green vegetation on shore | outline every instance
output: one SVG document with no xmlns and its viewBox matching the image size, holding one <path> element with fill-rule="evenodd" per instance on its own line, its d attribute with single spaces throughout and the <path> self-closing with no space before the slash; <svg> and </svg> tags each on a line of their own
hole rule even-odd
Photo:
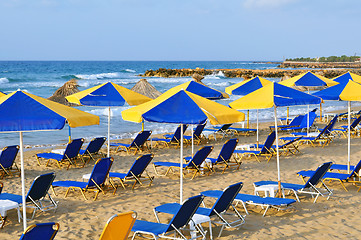
<svg viewBox="0 0 361 240">
<path fill-rule="evenodd" d="M 340 56 L 335 56 L 310 58 L 311 57 L 303 58 L 305 57 L 298 58 L 286 59 L 286 61 L 306 62 L 355 62 L 360 61 L 360 56 L 349 56 L 344 55 Z"/>
</svg>

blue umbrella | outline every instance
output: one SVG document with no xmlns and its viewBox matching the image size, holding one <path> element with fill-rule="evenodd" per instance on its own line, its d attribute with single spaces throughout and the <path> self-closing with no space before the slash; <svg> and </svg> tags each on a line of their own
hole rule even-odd
<svg viewBox="0 0 361 240">
<path fill-rule="evenodd" d="M 26 228 L 26 211 L 25 188 L 24 163 L 23 154 L 23 132 L 61 130 L 67 122 L 72 127 L 86 126 L 99 124 L 99 117 L 49 100 L 21 91 L 16 91 L 0 98 L 0 132 L 19 132 L 20 138 L 20 149 L 21 171 L 22 192 L 23 210 L 23 221 L 24 231 Z"/>
</svg>

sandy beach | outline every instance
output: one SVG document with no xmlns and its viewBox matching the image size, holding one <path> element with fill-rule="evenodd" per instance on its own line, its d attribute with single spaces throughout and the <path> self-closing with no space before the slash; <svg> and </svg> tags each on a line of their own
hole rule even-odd
<svg viewBox="0 0 361 240">
<path fill-rule="evenodd" d="M 358 207 L 361 202 L 360 194 L 355 186 L 347 184 L 348 192 L 344 191 L 339 183 L 328 184 L 335 194 L 328 200 L 320 196 L 316 203 L 307 195 L 302 195 L 300 203 L 295 203 L 291 209 L 279 212 L 274 209 L 270 209 L 266 216 L 262 217 L 263 210 L 259 207 L 249 207 L 249 214 L 244 225 L 237 229 L 225 229 L 220 239 L 313 239 L 317 238 L 328 239 L 357 239 L 361 237 L 361 231 L 358 226 L 360 218 L 358 211 Z M 59 206 L 56 212 L 51 211 L 37 214 L 34 220 L 28 222 L 29 225 L 40 222 L 48 222 L 52 221 L 60 223 L 60 229 L 56 239 L 98 239 L 106 222 L 112 215 L 132 210 L 136 211 L 140 220 L 156 221 L 153 212 L 153 207 L 170 202 L 177 202 L 179 198 L 179 178 L 177 174 L 164 177 L 156 176 L 152 186 L 138 186 L 132 191 L 130 186 L 125 190 L 119 187 L 114 195 L 108 191 L 106 195 L 100 194 L 97 200 L 93 201 L 93 193 L 86 194 L 89 200 L 85 201 L 79 192 L 74 192 L 64 199 L 65 189 L 57 189 L 57 197 L 50 191 L 55 200 L 59 201 Z M 208 176 L 197 176 L 194 180 L 190 180 L 190 174 L 184 179 L 184 199 L 206 190 L 221 190 L 230 185 L 240 181 L 244 183 L 241 193 L 254 194 L 253 182 L 263 180 L 277 180 L 276 158 L 274 156 L 268 164 L 263 157 L 260 164 L 254 158 L 244 159 L 239 171 L 233 168 L 221 174 L 220 170 Z M 347 160 L 347 138 L 338 138 L 329 145 L 323 148 L 304 145 L 300 146 L 301 154 L 280 157 L 281 173 L 282 182 L 302 183 L 301 178 L 296 175 L 299 170 L 315 169 L 322 163 L 328 161 L 345 164 Z M 90 173 L 93 167 L 92 161 L 83 168 L 60 169 L 54 164 L 48 167 L 38 165 L 34 154 L 44 150 L 35 150 L 25 151 L 26 192 L 35 177 L 43 173 L 56 172 L 56 180 L 81 180 L 83 174 Z M 18 239 L 22 231 L 22 225 L 17 220 L 17 212 L 11 209 L 8 213 L 8 220 L 4 228 L 0 230 L 0 238 L 4 240 L 11 239 Z M 127 172 L 137 156 L 111 152 L 115 160 L 111 171 Z M 155 156 L 153 161 L 179 161 L 179 148 L 154 149 Z M 4 184 L 4 192 L 21 194 L 20 177 L 8 177 L 1 180 Z M 359 160 L 361 139 L 354 137 L 351 141 L 351 163 L 356 164 Z M 211 145 L 215 147 L 210 157 L 216 157 L 226 139 L 223 139 L 195 146 L 195 151 L 205 145 Z M 260 142 L 264 142 L 269 131 L 267 127 L 270 123 L 261 123 Z M 239 136 L 239 144 L 255 143 L 257 136 Z M 187 146 L 184 151 L 184 156 L 191 155 L 191 147 Z M 213 232 L 214 236 L 219 233 L 220 227 L 214 227 Z M 151 165 L 148 170 L 151 176 L 155 175 Z M 242 214 L 246 214 L 242 207 L 238 205 L 238 209 Z M 162 221 L 166 222 L 170 219 L 163 214 Z M 344 125 L 345 121 L 338 123 Z M 208 199 L 205 203 L 211 203 Z M 320 127 L 325 125 L 321 122 Z"/>
</svg>

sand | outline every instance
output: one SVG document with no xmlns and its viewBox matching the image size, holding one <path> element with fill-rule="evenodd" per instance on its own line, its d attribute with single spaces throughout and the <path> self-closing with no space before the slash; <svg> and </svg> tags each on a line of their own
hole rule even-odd
<svg viewBox="0 0 361 240">
<path fill-rule="evenodd" d="M 262 217 L 263 210 L 259 207 L 249 207 L 249 214 L 244 225 L 237 229 L 225 229 L 220 239 L 332 239 L 361 239 L 359 208 L 361 201 L 361 192 L 357 192 L 357 187 L 347 183 L 348 192 L 344 191 L 341 185 L 335 182 L 328 185 L 335 193 L 328 201 L 321 196 L 315 204 L 309 196 L 302 196 L 300 203 L 293 204 L 293 208 L 285 211 L 269 210 L 266 216 Z M 134 190 L 118 188 L 114 196 L 110 191 L 106 195 L 100 194 L 97 200 L 93 201 L 93 193 L 86 194 L 89 200 L 85 201 L 79 192 L 75 192 L 64 198 L 65 190 L 57 189 L 57 197 L 50 191 L 55 200 L 59 201 L 59 206 L 56 212 L 51 211 L 37 214 L 34 220 L 29 221 L 28 224 L 54 221 L 60 223 L 60 230 L 55 239 L 98 239 L 106 222 L 112 215 L 132 210 L 136 211 L 139 219 L 156 221 L 153 212 L 153 207 L 170 202 L 177 202 L 179 198 L 179 178 L 177 174 L 164 177 L 156 176 L 152 186 L 137 186 Z M 244 160 L 239 170 L 231 169 L 222 174 L 220 170 L 208 176 L 197 176 L 194 180 L 190 180 L 190 174 L 184 180 L 184 198 L 195 195 L 202 191 L 216 189 L 222 190 L 231 184 L 242 181 L 244 185 L 241 193 L 254 194 L 253 182 L 261 180 L 277 180 L 276 165 L 276 158 L 272 158 L 268 164 L 263 157 L 260 163 L 252 158 Z M 299 170 L 314 169 L 323 162 L 330 161 L 337 163 L 347 163 L 347 139 L 339 138 L 324 148 L 304 145 L 300 147 L 301 154 L 282 157 L 280 159 L 282 181 L 302 184 L 301 178 L 296 175 Z M 54 164 L 48 167 L 38 165 L 34 154 L 44 150 L 35 149 L 25 152 L 26 186 L 26 192 L 36 176 L 48 172 L 56 172 L 56 180 L 76 180 L 81 181 L 82 175 L 91 172 L 93 162 L 82 168 L 60 169 Z M 17 215 L 15 210 L 9 210 L 8 215 L 8 221 L 3 229 L 0 229 L 0 236 L 1 240 L 18 239 L 22 231 L 22 224 L 17 222 Z M 127 172 L 137 156 L 111 152 L 115 160 L 111 171 Z M 179 161 L 179 148 L 154 149 L 154 161 Z M 8 177 L 1 180 L 5 187 L 3 191 L 8 193 L 21 194 L 20 177 Z M 351 163 L 355 164 L 360 160 L 361 151 L 359 147 L 361 143 L 361 138 L 352 138 Z M 217 141 L 210 141 L 199 146 L 195 146 L 196 151 L 203 145 L 210 145 L 215 146 L 211 156 L 215 158 L 226 139 L 221 139 Z M 255 142 L 256 136 L 239 136 L 240 144 Z M 267 123 L 263 123 L 260 139 L 263 143 L 268 133 Z M 188 145 L 183 152 L 185 156 L 191 155 L 191 149 Z M 214 236 L 219 233 L 220 227 L 214 227 Z M 155 175 L 153 169 L 149 166 L 148 171 L 151 175 Z M 168 221 L 169 217 L 163 214 L 162 221 Z M 245 213 L 240 205 L 237 209 L 244 215 Z M 345 124 L 345 121 L 337 124 Z"/>
</svg>

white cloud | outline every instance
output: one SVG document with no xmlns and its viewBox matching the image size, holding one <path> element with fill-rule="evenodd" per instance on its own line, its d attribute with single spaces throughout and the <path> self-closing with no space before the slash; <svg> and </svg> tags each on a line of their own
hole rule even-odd
<svg viewBox="0 0 361 240">
<path fill-rule="evenodd" d="M 245 0 L 243 4 L 246 8 L 263 8 L 274 7 L 278 7 L 289 4 L 290 3 L 298 1 L 296 0 Z"/>
</svg>

